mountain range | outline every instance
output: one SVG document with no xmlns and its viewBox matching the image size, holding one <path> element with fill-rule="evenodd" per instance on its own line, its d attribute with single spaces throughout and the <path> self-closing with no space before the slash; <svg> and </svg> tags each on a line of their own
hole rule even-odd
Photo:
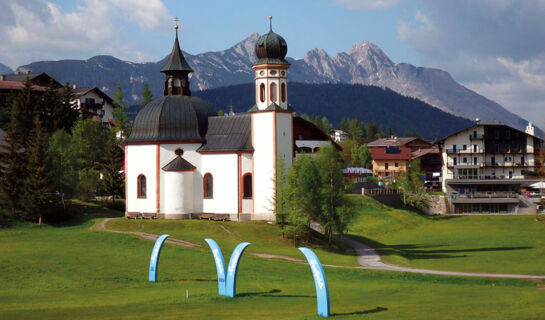
<svg viewBox="0 0 545 320">
<path fill-rule="evenodd" d="M 454 80 L 447 72 L 437 69 L 418 67 L 405 63 L 394 64 L 379 47 L 369 41 L 362 41 L 353 46 L 350 52 L 342 52 L 331 58 L 323 49 L 311 49 L 303 59 L 286 58 L 291 64 L 289 78 L 291 82 L 314 83 L 342 83 L 372 85 L 391 89 L 403 95 L 419 99 L 446 112 L 472 120 L 476 118 L 499 121 L 524 131 L 527 121 L 507 110 L 497 103 L 465 87 Z M 126 100 L 131 104 L 137 103 L 144 83 L 147 81 L 154 96 L 162 95 L 164 76 L 159 71 L 166 62 L 166 57 L 158 62 L 138 63 L 123 61 L 111 56 L 96 56 L 87 60 L 40 61 L 19 67 L 17 71 L 42 71 L 52 75 L 59 81 L 74 83 L 82 87 L 97 86 L 111 96 L 117 83 L 121 83 Z M 184 52 L 185 57 L 195 71 L 191 76 L 191 84 L 193 92 L 208 89 L 253 82 L 254 73 L 250 66 L 256 61 L 254 46 L 260 34 L 252 33 L 247 38 L 226 50 L 192 55 Z"/>
<path fill-rule="evenodd" d="M 298 115 L 306 114 L 310 116 L 315 115 L 326 115 L 330 122 L 337 124 L 345 117 L 363 119 L 367 122 L 379 125 L 383 131 L 390 127 L 395 135 L 413 136 L 417 135 L 429 140 L 437 140 L 468 127 L 472 124 L 471 120 L 454 116 L 417 99 L 404 96 L 386 88 L 356 84 L 308 84 L 296 82 L 289 84 L 288 101 Z M 223 110 L 226 114 L 232 108 L 234 112 L 246 112 L 255 102 L 254 84 L 241 84 L 232 86 L 224 87 L 194 92 L 194 95 L 198 96 L 211 103 L 218 110 Z"/>
<path fill-rule="evenodd" d="M 0 64 L 0 74 L 8 74 L 13 72 L 13 70 L 9 67 L 1 63 Z"/>
</svg>

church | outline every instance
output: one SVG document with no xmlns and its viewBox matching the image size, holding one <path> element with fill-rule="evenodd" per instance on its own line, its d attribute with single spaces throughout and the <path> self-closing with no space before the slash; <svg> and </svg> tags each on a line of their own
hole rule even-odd
<svg viewBox="0 0 545 320">
<path fill-rule="evenodd" d="M 330 143 L 338 147 L 326 134 L 310 122 L 295 116 L 294 111 L 288 103 L 288 70 L 290 65 L 285 59 L 288 49 L 285 39 L 271 30 L 258 39 L 255 50 L 258 60 L 252 67 L 255 73 L 255 106 L 249 106 L 249 112 L 218 116 L 214 107 L 202 99 L 191 95 L 189 77 L 193 70 L 184 57 L 178 41 L 178 25 L 175 25 L 176 36 L 171 54 L 161 72 L 165 74 L 164 95 L 153 100 L 139 111 L 134 121 L 132 131 L 124 144 L 125 156 L 126 216 L 171 219 L 181 219 L 203 215 L 228 215 L 231 221 L 274 220 L 275 179 L 278 161 L 283 161 L 286 168 L 290 167 L 299 152 L 315 152 L 322 146 Z"/>
</svg>

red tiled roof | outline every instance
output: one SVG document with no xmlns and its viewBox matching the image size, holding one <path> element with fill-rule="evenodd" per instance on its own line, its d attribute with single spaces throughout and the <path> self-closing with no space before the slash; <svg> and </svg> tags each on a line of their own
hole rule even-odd
<svg viewBox="0 0 545 320">
<path fill-rule="evenodd" d="M 411 155 L 413 159 L 416 158 L 423 156 L 427 154 L 440 154 L 440 151 L 438 147 L 436 146 L 435 146 L 431 148 L 421 149 L 414 151 Z"/>
<path fill-rule="evenodd" d="M 24 82 L 16 81 L 0 80 L 0 89 L 6 89 L 21 90 L 24 86 Z M 42 91 L 46 90 L 42 87 L 37 85 L 32 85 L 31 88 L 35 90 Z"/>
<path fill-rule="evenodd" d="M 400 152 L 398 153 L 386 153 L 386 148 L 370 148 L 371 156 L 373 160 L 410 160 L 411 158 L 411 153 L 410 148 L 399 148 Z"/>
<path fill-rule="evenodd" d="M 406 144 L 418 138 L 414 137 L 398 137 L 396 138 L 381 138 L 368 143 L 367 146 L 370 147 L 377 147 L 396 146 L 401 146 Z"/>
</svg>

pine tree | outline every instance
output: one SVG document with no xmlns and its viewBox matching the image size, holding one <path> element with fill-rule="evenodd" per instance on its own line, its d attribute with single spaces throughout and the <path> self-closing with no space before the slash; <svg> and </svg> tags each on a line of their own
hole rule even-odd
<svg viewBox="0 0 545 320">
<path fill-rule="evenodd" d="M 316 159 L 316 164 L 320 177 L 321 212 L 318 218 L 329 244 L 332 242 L 334 232 L 343 234 L 353 216 L 353 212 L 347 203 L 344 193 L 345 189 L 344 184 L 343 165 L 339 152 L 332 146 L 324 146 Z"/>
<path fill-rule="evenodd" d="M 16 102 L 12 102 L 9 126 L 5 133 L 3 140 L 4 146 L 0 148 L 0 179 L 2 182 L 0 185 L 0 198 L 7 204 L 13 215 L 20 209 L 20 201 L 22 194 L 22 177 L 24 177 L 24 165 L 23 142 L 18 133 L 17 126 L 18 110 Z"/>
<path fill-rule="evenodd" d="M 301 155 L 296 160 L 290 169 L 287 179 L 287 221 L 289 224 L 286 229 L 293 238 L 295 247 L 297 238 L 308 237 L 310 233 L 310 222 L 312 219 L 317 220 L 321 211 L 321 198 L 320 191 L 320 177 L 317 169 L 312 157 L 305 155 Z"/>
<path fill-rule="evenodd" d="M 152 101 L 153 98 L 152 93 L 149 88 L 149 86 L 147 82 L 145 82 L 143 88 L 141 95 L 141 99 L 140 108 L 144 108 L 148 103 Z"/>
<path fill-rule="evenodd" d="M 121 168 L 121 164 L 123 160 L 123 155 L 118 141 L 115 135 L 115 132 L 112 131 L 108 133 L 103 156 L 101 172 L 102 172 L 103 176 L 101 183 L 104 191 L 112 197 L 112 204 L 115 204 L 115 198 L 123 193 L 123 178 L 119 172 Z"/>
<path fill-rule="evenodd" d="M 97 170 L 100 169 L 102 159 L 103 147 L 106 143 L 105 129 L 97 122 L 91 119 L 79 119 L 76 123 L 72 131 L 72 137 L 71 146 L 78 162 L 78 168 L 81 172 L 78 187 L 82 200 L 86 200 L 95 192 L 98 176 Z"/>
<path fill-rule="evenodd" d="M 282 236 L 284 236 L 284 227 L 286 223 L 286 218 L 288 214 L 288 196 L 287 173 L 283 157 L 278 157 L 277 161 L 276 178 L 276 193 L 274 197 L 275 206 L 276 214 L 276 222 L 280 223 L 282 231 Z"/>
<path fill-rule="evenodd" d="M 30 141 L 28 138 L 29 133 L 31 133 L 35 127 L 35 121 L 36 117 L 40 116 L 39 110 L 40 105 L 38 97 L 33 90 L 33 85 L 27 77 L 27 78 L 21 91 L 16 96 L 14 100 L 17 109 L 16 116 L 16 133 L 22 142 L 25 149 L 27 148 Z"/>
<path fill-rule="evenodd" d="M 75 98 L 71 88 L 68 83 L 64 87 L 59 88 L 52 79 L 40 100 L 40 119 L 43 125 L 44 130 L 49 134 L 51 134 L 57 130 L 62 130 L 69 132 L 79 116 L 79 113 L 74 104 Z"/>
<path fill-rule="evenodd" d="M 71 145 L 72 136 L 62 130 L 58 130 L 49 138 L 48 155 L 49 159 L 50 175 L 52 179 L 52 185 L 54 190 L 60 194 L 63 206 L 65 205 L 65 196 L 74 194 L 78 180 L 78 164 L 74 150 Z"/>
<path fill-rule="evenodd" d="M 120 132 L 122 137 L 128 137 L 130 134 L 130 122 L 128 116 L 126 112 L 126 105 L 124 99 L 120 82 L 118 82 L 113 98 L 114 109 L 113 116 L 114 114 L 114 119 L 116 130 Z"/>
<path fill-rule="evenodd" d="M 38 117 L 35 120 L 35 129 L 32 131 L 29 146 L 26 152 L 28 153 L 27 172 L 23 188 L 24 197 L 22 203 L 24 210 L 24 217 L 28 220 L 34 220 L 38 219 L 38 223 L 41 225 L 43 216 L 52 213 L 54 206 L 54 194 L 51 189 L 51 180 L 47 166 L 47 161 L 48 137 Z"/>
</svg>

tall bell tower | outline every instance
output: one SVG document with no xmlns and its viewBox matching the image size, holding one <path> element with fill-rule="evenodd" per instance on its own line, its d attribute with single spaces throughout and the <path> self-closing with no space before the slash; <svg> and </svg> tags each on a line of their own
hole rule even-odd
<svg viewBox="0 0 545 320">
<path fill-rule="evenodd" d="M 176 36 L 173 48 L 166 64 L 161 70 L 166 75 L 165 82 L 164 95 L 174 95 L 191 96 L 189 80 L 189 73 L 194 72 L 187 62 L 180 48 L 178 37 L 178 17 L 175 20 L 176 23 L 174 27 L 176 31 Z"/>
<path fill-rule="evenodd" d="M 278 161 L 283 161 L 286 169 L 291 166 L 293 158 L 293 112 L 288 104 L 287 76 L 290 65 L 285 59 L 288 49 L 285 39 L 272 31 L 272 17 L 270 17 L 270 30 L 258 39 L 256 45 L 256 53 L 258 60 L 252 67 L 255 72 L 256 103 L 250 111 L 252 122 L 252 144 L 254 148 L 253 160 L 254 182 L 254 214 L 256 219 L 274 219 L 275 212 L 274 199 L 276 192 L 276 178 Z"/>
</svg>

